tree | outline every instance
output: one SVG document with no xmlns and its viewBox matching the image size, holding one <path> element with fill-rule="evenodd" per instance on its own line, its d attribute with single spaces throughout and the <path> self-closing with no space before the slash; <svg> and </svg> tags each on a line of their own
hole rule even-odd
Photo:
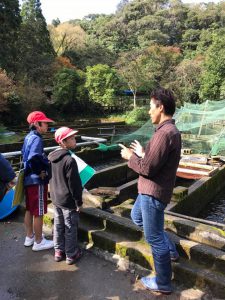
<svg viewBox="0 0 225 300">
<path fill-rule="evenodd" d="M 21 20 L 20 15 L 19 4 L 19 0 L 0 0 L 0 46 L 0 67 L 8 71 L 6 72 L 16 72 L 17 45 L 18 33 Z"/>
<path fill-rule="evenodd" d="M 180 48 L 168 46 L 166 47 L 155 45 L 144 50 L 141 59 L 142 65 L 142 69 L 145 75 L 146 79 L 149 83 L 150 87 L 154 87 L 159 84 L 165 86 L 171 73 L 173 73 L 176 67 L 180 62 L 182 58 Z"/>
<path fill-rule="evenodd" d="M 76 106 L 82 106 L 81 100 L 86 97 L 85 92 L 84 84 L 85 80 L 84 74 L 80 71 L 79 71 L 74 68 L 63 68 L 57 72 L 54 78 L 53 85 L 54 83 L 53 90 L 53 95 L 54 103 L 58 110 L 63 113 L 70 113 L 68 114 L 74 113 Z"/>
<path fill-rule="evenodd" d="M 54 19 L 52 20 L 52 24 L 54 27 L 58 27 L 56 26 L 60 25 L 60 23 L 61 23 L 59 18 Z"/>
<path fill-rule="evenodd" d="M 18 93 L 16 86 L 12 79 L 8 76 L 6 72 L 0 69 L 0 117 L 1 121 L 5 124 L 10 124 L 10 125 L 19 123 L 24 114 L 22 107 L 22 103 L 21 98 Z"/>
<path fill-rule="evenodd" d="M 154 45 L 155 46 L 148 47 L 140 51 L 134 51 L 121 54 L 116 64 L 118 71 L 132 92 L 134 99 L 134 109 L 136 106 L 136 95 L 138 90 L 143 90 L 147 92 L 155 87 L 160 84 L 165 85 L 171 72 L 173 72 L 176 66 L 181 60 L 181 56 L 180 49 L 175 47 L 165 47 Z"/>
<path fill-rule="evenodd" d="M 172 73 L 169 79 L 169 86 L 175 93 L 178 97 L 180 103 L 187 102 L 195 103 L 199 102 L 199 98 L 200 82 L 202 74 L 202 69 L 203 58 L 201 57 L 195 57 L 197 58 L 191 60 L 189 59 L 185 59 L 175 68 L 175 72 Z"/>
<path fill-rule="evenodd" d="M 8 96 L 12 91 L 13 84 L 11 79 L 7 76 L 6 72 L 1 69 L 0 70 L 0 113 L 4 112 L 8 110 L 7 104 L 7 100 Z"/>
<path fill-rule="evenodd" d="M 182 43 L 182 47 L 187 50 L 196 50 L 196 49 L 198 45 L 201 33 L 201 30 L 197 29 L 189 29 L 188 31 L 187 29 L 183 35 Z"/>
<path fill-rule="evenodd" d="M 136 97 L 138 89 L 144 86 L 146 82 L 145 74 L 144 73 L 142 67 L 142 63 L 140 59 L 140 52 L 138 51 L 133 51 L 131 52 L 127 52 L 120 54 L 119 58 L 116 63 L 116 67 L 118 71 L 118 72 L 123 80 L 128 86 L 133 95 L 133 107 L 136 108 Z"/>
<path fill-rule="evenodd" d="M 200 93 L 202 98 L 205 99 L 216 100 L 220 99 L 221 93 L 221 87 L 223 90 L 223 86 L 225 78 L 225 31 L 223 30 L 218 34 L 213 35 L 213 43 L 208 49 L 205 56 L 203 76 L 202 75 Z"/>
<path fill-rule="evenodd" d="M 121 12 L 119 11 L 123 11 L 122 10 L 129 2 L 129 0 L 120 0 L 119 5 L 118 3 L 116 13 Z"/>
<path fill-rule="evenodd" d="M 86 78 L 86 83 L 85 85 L 89 93 L 90 98 L 93 102 L 101 104 L 103 106 L 110 106 L 115 104 L 115 94 L 117 90 L 118 84 L 118 77 L 115 70 L 107 65 L 103 65 L 99 64 L 92 67 L 87 67 Z"/>
<path fill-rule="evenodd" d="M 55 54 L 50 40 L 49 33 L 47 29 L 47 25 L 42 13 L 40 0 L 24 0 L 21 11 L 22 21 L 20 35 L 20 48 L 19 57 L 20 69 L 20 73 L 23 74 L 24 79 L 30 80 L 32 81 L 45 83 L 50 75 L 48 69 L 54 59 Z"/>
<path fill-rule="evenodd" d="M 199 55 L 200 54 L 204 55 L 208 48 L 209 48 L 213 41 L 213 33 L 215 33 L 214 30 L 210 29 L 206 29 L 208 30 L 201 30 L 200 38 L 197 47 L 196 51 Z"/>
<path fill-rule="evenodd" d="M 82 28 L 78 25 L 74 25 L 67 22 L 63 23 L 58 25 L 59 26 L 54 26 L 52 25 L 48 26 L 52 43 L 55 51 L 57 55 L 62 55 L 66 53 L 64 52 L 71 51 L 75 51 L 84 48 L 86 36 L 87 35 Z"/>
</svg>

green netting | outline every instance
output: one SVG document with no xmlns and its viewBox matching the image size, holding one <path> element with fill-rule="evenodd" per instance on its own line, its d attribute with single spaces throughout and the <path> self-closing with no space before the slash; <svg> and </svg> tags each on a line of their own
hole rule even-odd
<svg viewBox="0 0 225 300">
<path fill-rule="evenodd" d="M 224 128 L 225 122 L 225 100 L 220 101 L 207 101 L 201 104 L 197 104 L 185 103 L 184 106 L 177 110 L 175 116 L 176 124 L 179 129 L 182 133 L 183 148 L 191 148 L 194 153 L 201 153 L 211 155 L 225 155 L 225 132 Z"/>
<path fill-rule="evenodd" d="M 117 144 L 107 145 L 100 143 L 99 142 L 99 146 L 95 149 L 97 149 L 104 152 L 109 150 L 110 151 L 114 151 L 120 149 L 120 146 Z"/>
<path fill-rule="evenodd" d="M 194 153 L 200 153 L 210 155 L 225 155 L 225 100 L 221 101 L 209 101 L 199 104 L 186 103 L 181 108 L 177 109 L 174 117 L 178 128 L 182 133 L 182 148 L 191 148 Z M 128 145 L 135 139 L 139 141 L 144 146 L 154 132 L 154 127 L 149 120 L 140 128 L 132 133 L 117 135 L 112 138 L 110 146 L 98 146 L 101 151 L 113 150 L 118 149 L 117 144 L 122 143 Z"/>
<path fill-rule="evenodd" d="M 112 137 L 111 143 L 113 144 L 122 143 L 125 145 L 129 145 L 132 141 L 137 140 L 143 145 L 145 145 L 152 135 L 154 131 L 154 128 L 152 124 L 149 119 L 143 126 L 137 130 L 131 133 L 118 135 Z"/>
</svg>

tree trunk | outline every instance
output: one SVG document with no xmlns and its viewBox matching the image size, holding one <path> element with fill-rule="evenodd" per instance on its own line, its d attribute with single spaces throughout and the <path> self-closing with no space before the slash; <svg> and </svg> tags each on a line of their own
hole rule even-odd
<svg viewBox="0 0 225 300">
<path fill-rule="evenodd" d="M 133 93 L 133 106 L 135 109 L 137 105 L 136 104 L 136 91 L 132 91 Z"/>
</svg>

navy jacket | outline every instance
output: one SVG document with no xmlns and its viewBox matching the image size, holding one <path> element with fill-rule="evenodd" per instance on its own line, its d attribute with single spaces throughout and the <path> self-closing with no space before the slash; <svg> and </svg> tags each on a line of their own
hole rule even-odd
<svg viewBox="0 0 225 300">
<path fill-rule="evenodd" d="M 82 205 L 82 186 L 80 176 L 79 176 L 77 164 L 74 158 L 72 158 L 68 150 L 60 148 L 50 153 L 48 157 L 50 161 L 51 168 L 50 183 L 50 191 L 51 197 L 53 204 L 59 207 L 67 209 L 76 209 L 77 207 Z"/>
<path fill-rule="evenodd" d="M 13 169 L 8 161 L 0 154 L 0 200 L 2 199 L 6 191 L 7 186 L 6 188 L 7 183 L 8 183 L 14 179 L 16 175 Z"/>
<path fill-rule="evenodd" d="M 48 184 L 48 175 L 49 167 L 48 160 L 45 154 L 44 153 L 42 136 L 35 130 L 32 130 L 25 138 L 22 150 L 23 160 L 25 172 L 24 183 L 25 186 L 35 185 L 42 184 Z M 43 181 L 39 176 L 42 171 L 45 171 L 47 175 L 45 179 Z"/>
</svg>

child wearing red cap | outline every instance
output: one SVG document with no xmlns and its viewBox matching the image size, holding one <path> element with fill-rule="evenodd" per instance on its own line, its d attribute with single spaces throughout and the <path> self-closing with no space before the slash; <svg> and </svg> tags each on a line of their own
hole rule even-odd
<svg viewBox="0 0 225 300">
<path fill-rule="evenodd" d="M 26 204 L 26 210 L 24 222 L 25 223 L 26 235 L 24 246 L 32 246 L 33 244 L 32 251 L 38 251 L 53 248 L 54 244 L 52 240 L 48 240 L 44 238 L 42 233 L 43 221 L 43 216 L 47 211 L 47 204 L 48 182 L 49 181 L 48 176 L 49 163 L 47 158 L 44 153 L 42 134 L 46 133 L 48 129 L 48 123 L 54 121 L 46 117 L 45 113 L 38 111 L 34 111 L 28 115 L 27 120 L 29 124 L 30 132 L 25 138 L 22 150 L 25 173 L 24 180 Z"/>
<path fill-rule="evenodd" d="M 79 210 L 82 205 L 82 186 L 80 177 L 78 172 L 78 168 L 75 159 L 71 157 L 69 150 L 73 150 L 76 146 L 75 134 L 78 132 L 66 127 L 62 127 L 55 131 L 55 140 L 61 147 L 50 153 L 48 157 L 51 165 L 50 190 L 51 198 L 54 205 L 54 237 L 55 261 L 60 262 L 66 255 L 66 263 L 69 265 L 73 264 L 82 256 L 82 252 L 78 247 L 77 237 L 79 214 Z"/>
</svg>

